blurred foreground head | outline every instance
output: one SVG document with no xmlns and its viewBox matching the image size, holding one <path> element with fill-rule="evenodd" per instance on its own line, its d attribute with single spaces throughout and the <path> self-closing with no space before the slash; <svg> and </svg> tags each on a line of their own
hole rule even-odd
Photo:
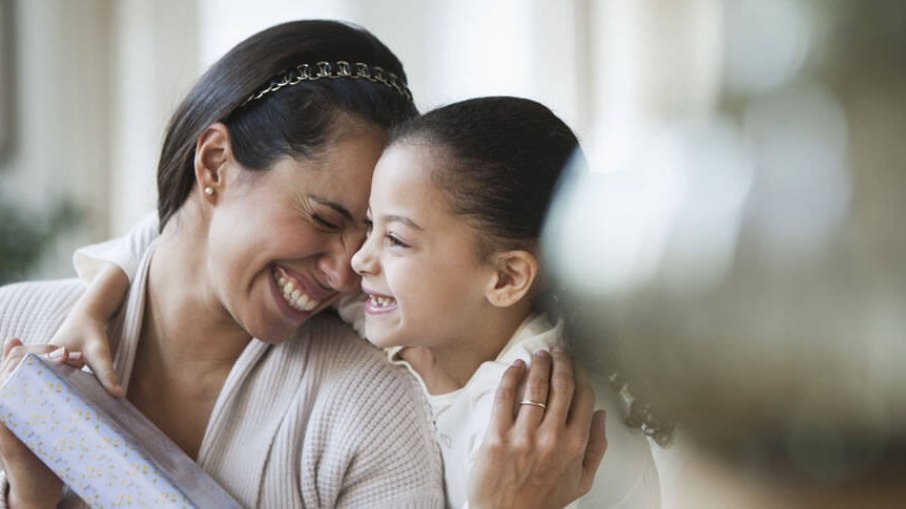
<svg viewBox="0 0 906 509">
<path fill-rule="evenodd" d="M 639 159 L 639 166 L 612 173 L 574 171 L 554 205 L 545 236 L 545 248 L 576 334 L 580 356 L 602 371 L 619 370 L 634 388 L 634 392 L 674 419 L 698 448 L 735 465 L 821 485 L 837 485 L 891 478 L 902 484 L 906 470 L 906 3 L 897 0 L 859 2 L 771 0 L 725 2 L 724 80 L 719 107 L 712 117 L 669 129 Z M 773 9 L 772 30 L 756 33 L 742 28 L 763 9 Z"/>
</svg>

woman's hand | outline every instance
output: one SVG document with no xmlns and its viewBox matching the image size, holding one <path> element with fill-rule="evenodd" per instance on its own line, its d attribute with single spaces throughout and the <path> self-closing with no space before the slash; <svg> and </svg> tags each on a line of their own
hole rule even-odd
<svg viewBox="0 0 906 509">
<path fill-rule="evenodd" d="M 50 344 L 64 346 L 70 350 L 83 352 L 85 361 L 108 392 L 117 397 L 124 396 L 124 391 L 113 365 L 107 334 L 107 324 L 122 304 L 129 286 L 128 276 L 117 266 L 111 263 L 103 263 L 94 276 L 85 292 L 76 303 L 50 341 Z"/>
<path fill-rule="evenodd" d="M 603 411 L 593 412 L 594 394 L 588 381 L 582 376 L 576 378 L 571 361 L 562 350 L 555 348 L 552 354 L 544 351 L 535 354 L 525 387 L 525 396 L 516 408 L 516 396 L 527 369 L 520 360 L 507 370 L 497 391 L 491 422 L 471 473 L 469 484 L 469 503 L 471 508 L 562 508 L 589 491 L 607 446 L 605 436 Z M 526 401 L 546 404 L 546 408 L 540 405 L 526 404 Z"/>
<path fill-rule="evenodd" d="M 4 426 L 0 424 L 0 461 L 8 483 L 7 505 L 12 509 L 25 508 L 56 507 L 62 495 L 63 482 L 33 454 L 17 437 Z M 78 352 L 71 352 L 62 347 L 50 345 L 24 346 L 17 338 L 12 338 L 3 345 L 3 360 L 0 366 L 0 381 L 5 381 L 27 353 L 42 355 L 53 362 L 69 364 L 79 368 L 82 364 L 82 355 Z"/>
</svg>

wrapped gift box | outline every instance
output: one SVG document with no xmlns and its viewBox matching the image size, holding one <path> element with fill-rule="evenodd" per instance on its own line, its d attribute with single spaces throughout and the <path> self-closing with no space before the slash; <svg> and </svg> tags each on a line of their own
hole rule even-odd
<svg viewBox="0 0 906 509">
<path fill-rule="evenodd" d="M 239 508 L 238 504 L 187 455 L 126 400 L 109 395 L 92 374 L 68 366 L 51 363 L 29 353 L 0 388 L 0 420 L 21 440 L 85 502 L 93 507 L 164 507 Z"/>
</svg>

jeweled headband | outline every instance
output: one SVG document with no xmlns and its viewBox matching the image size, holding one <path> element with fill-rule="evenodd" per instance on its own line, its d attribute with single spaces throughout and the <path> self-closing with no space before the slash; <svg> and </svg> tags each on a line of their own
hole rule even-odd
<svg viewBox="0 0 906 509">
<path fill-rule="evenodd" d="M 369 65 L 361 62 L 351 64 L 347 61 L 338 61 L 334 63 L 322 61 L 312 65 L 304 64 L 282 72 L 269 82 L 267 86 L 251 95 L 242 105 L 243 106 L 279 89 L 306 81 L 316 81 L 322 79 L 365 79 L 371 82 L 382 84 L 394 90 L 408 101 L 412 103 L 412 95 L 405 82 L 392 72 L 385 71 L 382 67 Z"/>
</svg>

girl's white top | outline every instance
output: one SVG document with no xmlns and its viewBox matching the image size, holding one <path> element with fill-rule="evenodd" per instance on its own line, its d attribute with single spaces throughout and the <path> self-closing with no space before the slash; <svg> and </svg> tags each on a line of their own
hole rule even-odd
<svg viewBox="0 0 906 509">
<path fill-rule="evenodd" d="M 517 359 L 522 359 L 529 365 L 534 351 L 551 348 L 559 342 L 563 324 L 553 325 L 545 315 L 537 314 L 527 318 L 517 330 L 495 360 L 483 363 L 463 388 L 450 393 L 435 395 L 428 394 L 422 379 L 399 355 L 400 347 L 386 350 L 392 363 L 404 365 L 416 376 L 426 394 L 434 416 L 436 439 L 442 452 L 448 504 L 452 507 L 466 507 L 468 476 L 489 423 L 496 390 L 505 370 Z M 595 409 L 603 409 L 607 412 L 606 423 L 607 450 L 591 491 L 569 507 L 574 508 L 648 508 L 660 506 L 658 475 L 646 437 L 636 430 L 629 429 L 625 424 L 619 396 L 605 383 L 599 380 L 592 380 L 596 396 Z"/>
</svg>

